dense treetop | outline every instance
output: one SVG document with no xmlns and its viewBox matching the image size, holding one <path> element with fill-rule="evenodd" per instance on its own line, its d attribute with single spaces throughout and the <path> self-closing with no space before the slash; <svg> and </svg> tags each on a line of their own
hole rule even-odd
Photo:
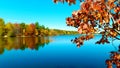
<svg viewBox="0 0 120 68">
<path fill-rule="evenodd" d="M 84 39 L 85 40 L 88 40 L 92 38 L 94 38 L 94 34 L 97 32 L 100 32 L 98 33 L 102 34 L 102 38 L 98 41 L 96 43 L 100 44 L 100 43 L 104 44 L 105 43 L 109 43 L 108 38 L 109 37 L 116 38 L 114 39 L 119 39 L 118 36 L 119 34 L 120 36 L 120 0 L 79 0 L 80 2 L 80 9 L 79 9 L 76 11 L 72 12 L 72 16 L 67 18 L 66 19 L 66 23 L 68 26 L 72 26 L 73 27 L 78 28 L 78 32 L 81 34 L 85 34 L 85 35 L 75 39 L 74 42 L 76 42 L 78 46 L 79 45 L 83 44 Z M 54 3 L 63 2 L 61 3 L 67 2 L 69 5 L 76 4 L 76 1 L 78 0 L 54 0 Z"/>
</svg>

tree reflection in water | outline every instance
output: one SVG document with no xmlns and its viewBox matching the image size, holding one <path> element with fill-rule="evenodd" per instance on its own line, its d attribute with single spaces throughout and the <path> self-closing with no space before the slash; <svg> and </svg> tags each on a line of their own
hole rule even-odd
<svg viewBox="0 0 120 68">
<path fill-rule="evenodd" d="M 27 48 L 34 50 L 32 49 L 37 50 L 38 50 L 40 46 L 41 47 L 45 47 L 44 46 L 49 44 L 49 42 L 51 42 L 49 38 L 50 37 L 27 37 L 23 38 L 21 37 L 18 37 L 14 38 L 0 38 L 0 54 L 3 54 L 5 49 L 8 50 L 13 50 L 11 49 L 19 50 L 17 49 L 24 50 Z"/>
<path fill-rule="evenodd" d="M 116 51 L 111 51 L 110 54 L 111 52 L 110 57 L 111 58 L 106 60 L 107 68 L 113 68 L 113 66 L 114 64 L 116 68 L 120 68 L 120 44 L 119 47 L 118 51 L 114 52 Z"/>
<path fill-rule="evenodd" d="M 117 52 L 113 51 L 110 52 L 110 59 L 107 59 L 106 62 L 107 68 L 114 68 L 113 66 L 114 64 L 115 68 L 119 68 L 120 68 L 120 46 L 119 44 L 118 51 Z M 83 38 L 81 39 L 80 37 L 80 39 L 78 38 L 77 37 L 73 40 L 74 39 L 70 40 L 74 43 L 76 43 L 78 44 L 76 45 L 79 49 L 82 44 L 83 46 L 83 40 L 82 39 L 85 39 Z"/>
</svg>

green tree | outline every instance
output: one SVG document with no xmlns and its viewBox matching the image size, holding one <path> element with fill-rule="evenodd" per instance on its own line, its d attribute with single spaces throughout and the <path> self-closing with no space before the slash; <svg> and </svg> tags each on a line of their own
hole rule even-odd
<svg viewBox="0 0 120 68">
<path fill-rule="evenodd" d="M 20 22 L 20 27 L 23 29 L 27 28 L 25 27 L 25 23 L 23 21 L 21 24 Z"/>
<path fill-rule="evenodd" d="M 0 36 L 3 36 L 4 31 L 4 27 L 5 23 L 3 19 L 1 17 L 0 19 Z"/>
<path fill-rule="evenodd" d="M 39 29 L 39 22 L 35 22 L 36 29 Z"/>
<path fill-rule="evenodd" d="M 5 25 L 6 34 L 8 37 L 15 36 L 14 29 L 13 23 L 12 25 L 10 22 Z"/>
<path fill-rule="evenodd" d="M 45 26 L 43 25 L 42 24 L 41 29 L 45 29 Z"/>
<path fill-rule="evenodd" d="M 26 26 L 24 22 L 22 22 L 21 24 L 20 22 L 20 26 L 22 30 L 22 35 L 26 34 L 25 33 Z"/>
<path fill-rule="evenodd" d="M 45 29 L 49 31 L 50 30 L 48 27 Z"/>
<path fill-rule="evenodd" d="M 39 22 L 35 22 L 35 26 L 36 30 L 35 28 L 35 34 L 36 36 L 40 35 L 40 32 L 39 25 L 40 27 Z"/>
</svg>

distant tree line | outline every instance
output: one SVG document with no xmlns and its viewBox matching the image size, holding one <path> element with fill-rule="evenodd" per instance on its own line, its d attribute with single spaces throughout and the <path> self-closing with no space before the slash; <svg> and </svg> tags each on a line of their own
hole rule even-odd
<svg viewBox="0 0 120 68">
<path fill-rule="evenodd" d="M 27 37 L 31 36 L 29 37 L 34 36 L 32 37 L 37 36 L 46 36 L 57 35 L 72 34 L 77 34 L 77 32 L 75 31 L 69 31 L 54 29 L 48 29 L 50 28 L 43 26 L 45 25 L 40 25 L 39 22 L 31 23 L 32 24 L 27 24 L 23 22 L 19 24 L 17 23 L 13 23 L 9 22 L 5 24 L 4 20 L 1 18 L 0 19 L 0 37 L 17 37 L 15 36 L 20 37 Z"/>
</svg>

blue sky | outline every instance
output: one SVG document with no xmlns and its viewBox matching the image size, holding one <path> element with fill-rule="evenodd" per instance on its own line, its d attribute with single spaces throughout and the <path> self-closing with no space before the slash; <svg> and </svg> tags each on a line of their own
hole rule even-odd
<svg viewBox="0 0 120 68">
<path fill-rule="evenodd" d="M 80 8 L 79 3 L 78 3 L 75 5 L 69 6 L 67 3 L 63 4 L 62 3 L 54 4 L 52 0 L 0 0 L 0 18 L 2 18 L 6 21 L 4 22 L 11 22 L 15 23 L 17 22 L 19 23 L 24 22 L 30 24 L 28 23 L 33 23 L 37 21 L 40 22 L 38 23 L 46 26 L 50 28 L 62 29 L 67 30 L 75 30 L 74 27 L 70 27 L 66 26 L 65 19 L 66 17 L 71 16 L 72 12 L 72 11 L 77 10 Z"/>
</svg>

